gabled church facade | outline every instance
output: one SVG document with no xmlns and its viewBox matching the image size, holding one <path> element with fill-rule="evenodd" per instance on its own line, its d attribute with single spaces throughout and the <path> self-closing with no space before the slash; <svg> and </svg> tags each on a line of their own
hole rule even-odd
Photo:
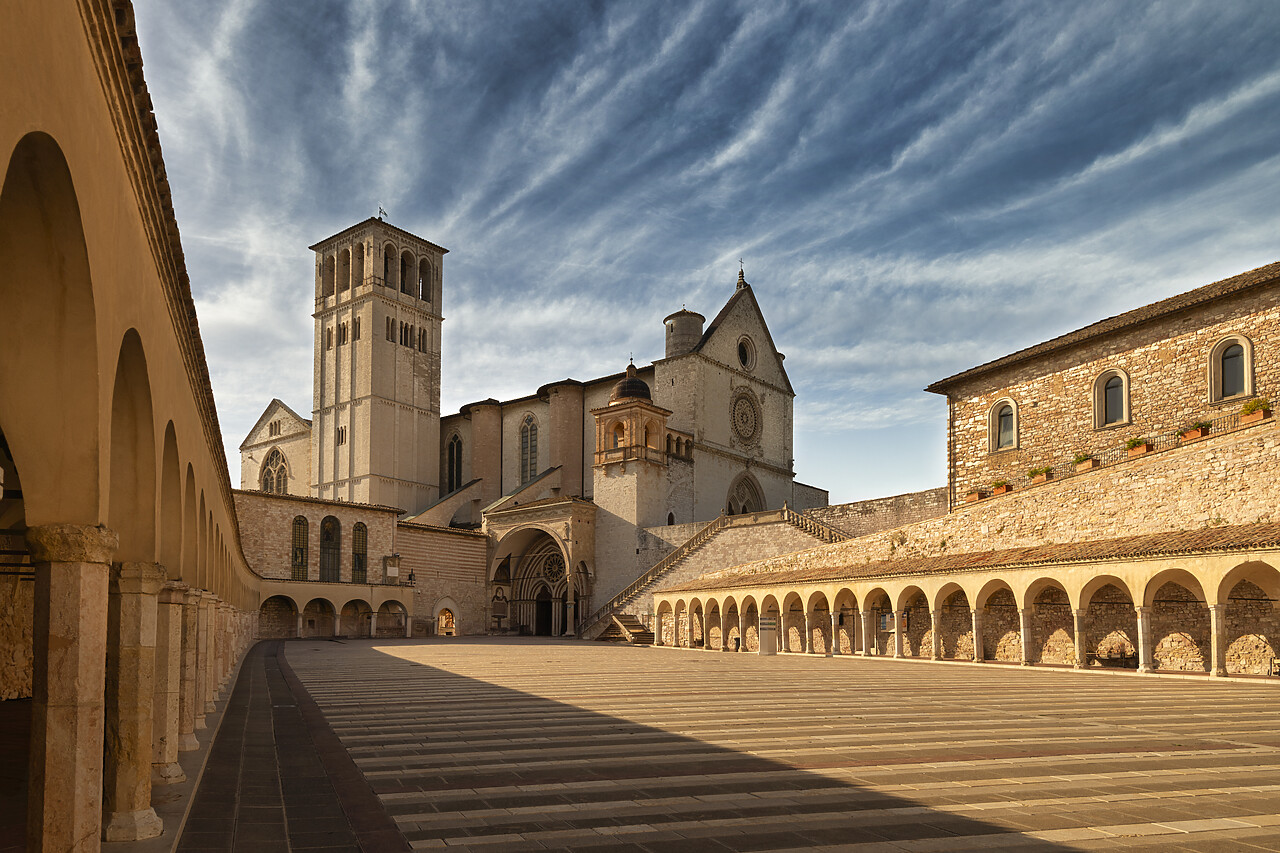
<svg viewBox="0 0 1280 853">
<path fill-rule="evenodd" d="M 708 325 L 703 315 L 683 309 L 666 318 L 663 358 L 590 380 L 565 379 L 548 383 L 524 398 L 477 401 L 448 416 L 439 412 L 444 248 L 378 219 L 368 219 L 315 244 L 315 340 L 313 413 L 309 421 L 274 399 L 241 446 L 241 487 L 265 493 L 302 495 L 326 501 L 396 507 L 404 511 L 401 530 L 480 530 L 489 544 L 483 566 L 432 566 L 430 549 L 417 549 L 428 565 L 402 567 L 419 579 L 414 621 L 437 622 L 439 600 L 483 602 L 449 614 L 459 632 L 508 631 L 558 635 L 575 633 L 589 609 L 603 603 L 717 516 L 826 505 L 826 491 L 795 483 L 793 468 L 793 388 L 750 284 L 742 273 L 723 307 Z M 443 570 L 470 588 L 433 589 L 428 580 Z"/>
</svg>

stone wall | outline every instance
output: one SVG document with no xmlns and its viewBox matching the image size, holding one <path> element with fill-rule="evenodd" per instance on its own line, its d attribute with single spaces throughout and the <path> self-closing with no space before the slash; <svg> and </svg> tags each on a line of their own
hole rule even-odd
<svg viewBox="0 0 1280 853">
<path fill-rule="evenodd" d="M 1280 611 L 1274 602 L 1268 600 L 1264 591 L 1250 581 L 1241 581 L 1231 590 L 1226 615 L 1227 669 L 1231 672 L 1260 675 L 1269 674 L 1272 661 L 1280 651 L 1270 639 L 1280 637 Z"/>
<path fill-rule="evenodd" d="M 760 560 L 727 570 L 731 573 L 756 573 L 805 568 L 837 568 L 875 561 L 1113 538 L 1138 534 L 1273 521 L 1280 494 L 1280 432 L 1273 418 L 1255 426 L 1064 479 L 960 506 L 945 516 L 790 555 Z"/>
<path fill-rule="evenodd" d="M 1002 589 L 993 593 L 989 598 L 982 614 L 981 623 L 983 638 L 983 659 L 1007 662 L 1021 662 L 1022 654 L 1019 612 L 1011 592 L 1007 589 Z"/>
<path fill-rule="evenodd" d="M 1031 623 L 1030 653 L 1033 662 L 1062 665 L 1073 665 L 1075 661 L 1074 620 L 1069 600 L 1065 592 L 1057 587 L 1049 586 L 1039 593 L 1034 602 Z"/>
<path fill-rule="evenodd" d="M 1127 439 L 1178 430 L 1197 420 L 1209 420 L 1239 409 L 1242 397 L 1228 402 L 1209 402 L 1208 381 L 1210 351 L 1227 335 L 1240 334 L 1253 342 L 1253 377 L 1256 394 L 1274 400 L 1280 395 L 1280 356 L 1272 348 L 1280 333 L 1280 287 L 1245 292 L 1218 302 L 1207 308 L 1157 320 L 958 384 L 949 389 L 953 500 L 1002 478 L 1016 485 L 1028 483 L 1028 469 L 1052 464 L 1060 469 L 1078 452 L 1094 453 L 1123 445 Z M 1105 428 L 1095 428 L 1094 381 L 1102 372 L 1114 368 L 1128 373 L 1130 421 Z M 996 402 L 1006 399 L 1015 403 L 1017 414 L 1017 441 L 1014 449 L 991 453 L 988 421 Z"/>
<path fill-rule="evenodd" d="M 413 591 L 413 636 L 425 636 L 435 631 L 435 621 L 440 609 L 447 606 L 455 615 L 455 635 L 478 634 L 489 631 L 488 607 L 490 603 L 486 585 L 487 557 L 487 539 L 479 533 L 403 523 L 398 525 L 397 541 L 401 556 L 401 573 L 412 572 L 415 583 Z"/>
<path fill-rule="evenodd" d="M 32 697 L 34 576 L 0 575 L 0 700 Z"/>
<path fill-rule="evenodd" d="M 862 536 L 888 529 L 896 528 L 945 515 L 948 509 L 946 486 L 929 490 L 863 501 L 806 509 L 804 514 L 841 530 L 853 536 Z"/>
<path fill-rule="evenodd" d="M 1133 657 L 1137 652 L 1137 618 L 1133 603 L 1128 595 L 1113 584 L 1107 584 L 1095 592 L 1091 599 L 1084 621 L 1085 638 L 1083 644 L 1086 652 L 1105 658 L 1115 656 Z M 1094 665 L 1104 665 L 1100 662 Z"/>
<path fill-rule="evenodd" d="M 271 598 L 264 602 L 259 611 L 258 632 L 258 639 L 277 639 L 288 638 L 296 636 L 298 627 L 296 613 L 287 600 L 277 596 Z"/>
<path fill-rule="evenodd" d="M 1153 661 L 1157 670 L 1205 672 L 1211 659 L 1211 641 L 1210 616 L 1206 605 L 1182 585 L 1170 582 L 1163 585 L 1156 591 L 1151 609 Z"/>
</svg>

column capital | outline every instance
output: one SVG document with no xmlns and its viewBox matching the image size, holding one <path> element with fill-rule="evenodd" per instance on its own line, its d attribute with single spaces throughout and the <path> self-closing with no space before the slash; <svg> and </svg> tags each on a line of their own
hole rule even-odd
<svg viewBox="0 0 1280 853">
<path fill-rule="evenodd" d="M 190 588 L 188 584 L 179 580 L 166 580 L 162 586 L 160 592 L 160 602 L 167 604 L 184 604 L 188 592 Z"/>
<path fill-rule="evenodd" d="M 113 591 L 126 594 L 140 594 L 157 595 L 165 579 L 165 573 L 162 566 L 153 562 L 131 561 L 120 563 L 113 563 L 111 569 L 111 586 Z"/>
<path fill-rule="evenodd" d="M 74 563 L 109 563 L 119 546 L 119 538 L 116 532 L 101 525 L 50 524 L 26 528 L 25 538 L 33 563 L 55 562 Z"/>
<path fill-rule="evenodd" d="M 1139 618 L 1145 618 L 1150 615 L 1152 608 L 1145 606 L 1134 605 L 1134 610 Z"/>
</svg>

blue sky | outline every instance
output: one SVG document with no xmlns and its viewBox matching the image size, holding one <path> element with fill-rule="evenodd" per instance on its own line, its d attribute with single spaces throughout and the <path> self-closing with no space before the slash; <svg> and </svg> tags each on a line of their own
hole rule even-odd
<svg viewBox="0 0 1280 853">
<path fill-rule="evenodd" d="M 311 408 L 312 243 L 386 207 L 389 221 L 445 246 L 444 412 L 479 398 L 520 396 L 555 378 L 590 378 L 663 355 L 662 317 L 684 305 L 711 317 L 732 293 L 741 257 L 797 392 L 795 416 L 796 478 L 829 489 L 834 502 L 912 491 L 945 482 L 945 401 L 920 390 L 931 381 L 1116 313 L 1280 258 L 1280 5 L 1273 2 L 867 2 L 447 2 L 135 1 L 139 33 L 232 471 L 238 471 L 237 446 L 273 395 L 307 415 Z"/>
</svg>

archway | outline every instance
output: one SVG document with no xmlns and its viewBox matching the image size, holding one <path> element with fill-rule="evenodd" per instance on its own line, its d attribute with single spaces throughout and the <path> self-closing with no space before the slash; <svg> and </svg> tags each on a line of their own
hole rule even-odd
<svg viewBox="0 0 1280 853">
<path fill-rule="evenodd" d="M 1020 617 L 1018 604 L 1010 586 L 1004 580 L 994 580 L 987 583 L 978 594 L 976 604 L 981 611 L 982 659 L 1008 663 L 1021 663 L 1023 656 Z"/>
<path fill-rule="evenodd" d="M 258 628 L 258 636 L 262 639 L 275 639 L 294 638 L 298 636 L 298 614 L 296 605 L 292 599 L 279 595 L 270 597 L 263 601 L 259 609 Z"/>
<path fill-rule="evenodd" d="M 490 595 L 497 596 L 499 588 L 507 595 L 510 627 L 523 634 L 557 636 L 576 633 L 578 622 L 584 617 L 580 605 L 589 582 L 585 564 L 579 562 L 577 571 L 569 572 L 565 548 L 557 537 L 538 527 L 527 527 L 508 532 L 495 549 L 491 570 Z M 546 598 L 538 599 L 539 591 L 545 589 Z M 546 621 L 540 631 L 539 620 L 544 617 Z"/>
<path fill-rule="evenodd" d="M 302 637 L 335 637 L 336 617 L 334 605 L 326 599 L 316 598 L 308 602 L 304 608 L 302 615 Z"/>
<path fill-rule="evenodd" d="M 766 507 L 763 492 L 753 475 L 749 473 L 743 473 L 736 478 L 729 488 L 726 499 L 727 515 L 737 515 L 763 511 Z"/>
<path fill-rule="evenodd" d="M 535 609 L 533 623 L 533 633 L 537 636 L 551 636 L 552 632 L 553 602 L 551 592 L 545 584 L 540 584 L 533 598 Z"/>
<path fill-rule="evenodd" d="M 344 605 L 340 614 L 339 629 L 340 636 L 348 638 L 368 638 L 371 634 L 373 612 L 371 606 L 363 600 L 355 599 Z"/>
<path fill-rule="evenodd" d="M 375 623 L 375 637 L 386 638 L 404 637 L 406 633 L 407 611 L 400 602 L 392 600 L 384 602 L 377 611 Z"/>
<path fill-rule="evenodd" d="M 1236 567 L 1224 578 L 1220 586 L 1219 601 L 1225 600 L 1223 640 L 1226 671 L 1230 674 L 1269 675 L 1273 662 L 1280 654 L 1280 572 L 1264 562 L 1249 562 Z"/>
<path fill-rule="evenodd" d="M 903 620 L 902 629 L 902 657 L 931 658 L 933 629 L 928 599 L 924 592 L 917 586 L 909 586 L 900 593 L 897 617 Z"/>
<path fill-rule="evenodd" d="M 1208 672 L 1212 657 L 1210 615 L 1204 600 L 1204 592 L 1198 580 L 1186 570 L 1175 569 L 1162 572 L 1148 582 L 1143 602 L 1149 607 L 1152 666 L 1159 671 Z"/>
<path fill-rule="evenodd" d="M 1101 576 L 1091 581 L 1082 589 L 1081 600 L 1085 612 L 1083 635 L 1078 640 L 1086 652 L 1086 665 L 1105 666 L 1137 669 L 1137 640 L 1138 634 L 1137 617 L 1132 598 L 1124 582 L 1111 576 Z"/>
<path fill-rule="evenodd" d="M 1073 666 L 1076 661 L 1076 646 L 1074 617 L 1069 597 L 1062 584 L 1053 579 L 1043 578 L 1031 584 L 1026 593 L 1026 598 L 1030 612 L 1028 621 L 1029 637 L 1027 644 L 1031 663 L 1065 666 Z"/>
<path fill-rule="evenodd" d="M 964 590 L 958 584 L 949 583 L 940 590 L 937 596 L 939 602 L 937 630 L 940 642 L 940 657 L 944 660 L 974 660 L 974 648 L 973 617 L 968 598 Z"/>
<path fill-rule="evenodd" d="M 830 654 L 832 649 L 831 618 L 830 608 L 826 594 L 821 592 L 816 592 L 810 595 L 808 605 L 808 626 L 807 634 L 810 651 L 815 654 Z"/>
<path fill-rule="evenodd" d="M 856 597 L 850 589 L 844 588 L 837 592 L 834 605 L 837 616 L 838 629 L 837 635 L 833 640 L 833 653 L 853 655 L 859 648 L 858 611 Z"/>
<path fill-rule="evenodd" d="M 864 606 L 871 621 L 868 632 L 870 641 L 868 649 L 864 650 L 864 654 L 881 656 L 892 655 L 893 651 L 894 629 L 893 606 L 887 592 L 882 588 L 875 588 L 866 595 Z"/>
<path fill-rule="evenodd" d="M 446 606 L 440 608 L 436 615 L 436 632 L 438 636 L 452 637 L 457 635 L 457 624 L 455 611 L 451 608 Z"/>
</svg>

